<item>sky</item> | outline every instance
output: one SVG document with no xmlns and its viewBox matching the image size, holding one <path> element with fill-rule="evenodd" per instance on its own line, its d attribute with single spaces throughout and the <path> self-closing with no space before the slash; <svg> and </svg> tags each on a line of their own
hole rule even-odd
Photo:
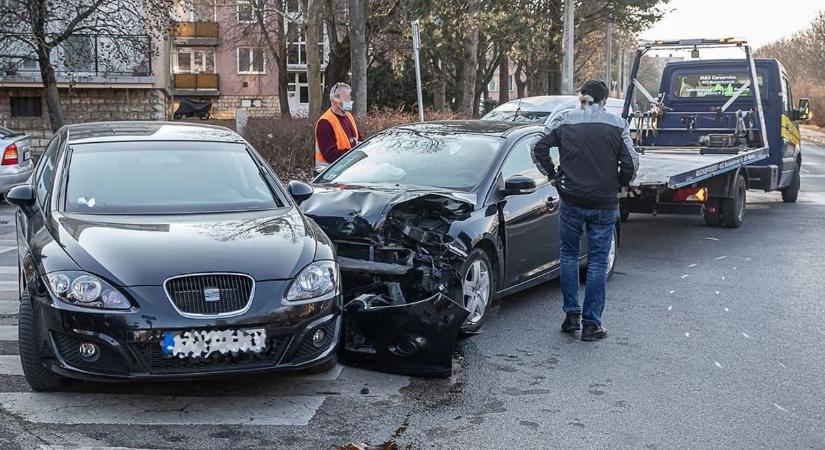
<svg viewBox="0 0 825 450">
<path fill-rule="evenodd" d="M 825 11 L 825 0 L 672 0 L 665 8 L 669 11 L 663 19 L 642 35 L 643 39 L 715 38 L 733 36 L 746 38 L 756 48 L 807 27 L 819 11 Z"/>
</svg>

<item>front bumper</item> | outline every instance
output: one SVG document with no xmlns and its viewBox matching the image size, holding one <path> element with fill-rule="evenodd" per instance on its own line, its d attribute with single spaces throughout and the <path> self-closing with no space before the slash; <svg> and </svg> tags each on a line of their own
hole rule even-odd
<svg viewBox="0 0 825 450">
<path fill-rule="evenodd" d="M 67 377 L 95 381 L 185 379 L 275 371 L 297 370 L 322 364 L 334 356 L 340 334 L 341 324 L 340 297 L 301 305 L 283 305 L 279 302 L 265 299 L 278 298 L 266 294 L 281 294 L 284 282 L 264 282 L 257 285 L 255 297 L 246 313 L 237 317 L 214 319 L 195 319 L 183 317 L 174 310 L 171 303 L 159 292 L 160 288 L 146 287 L 126 289 L 133 298 L 155 300 L 139 301 L 141 308 L 123 312 L 99 312 L 67 305 L 44 298 L 34 300 L 35 311 L 44 362 L 52 371 Z M 265 328 L 267 337 L 267 347 L 262 353 L 217 354 L 205 359 L 166 357 L 161 350 L 162 333 L 168 331 L 246 329 Z M 96 344 L 99 350 L 95 359 L 83 358 L 78 348 L 85 342 Z M 312 343 L 312 334 L 323 328 L 325 337 L 321 342 Z"/>
</svg>

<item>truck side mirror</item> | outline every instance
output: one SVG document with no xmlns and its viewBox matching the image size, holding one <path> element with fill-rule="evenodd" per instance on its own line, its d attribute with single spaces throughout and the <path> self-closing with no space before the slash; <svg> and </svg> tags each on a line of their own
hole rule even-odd
<svg viewBox="0 0 825 450">
<path fill-rule="evenodd" d="M 799 106 L 797 114 L 797 120 L 804 121 L 809 120 L 811 116 L 810 105 L 810 100 L 807 98 L 800 98 L 799 102 Z"/>
</svg>

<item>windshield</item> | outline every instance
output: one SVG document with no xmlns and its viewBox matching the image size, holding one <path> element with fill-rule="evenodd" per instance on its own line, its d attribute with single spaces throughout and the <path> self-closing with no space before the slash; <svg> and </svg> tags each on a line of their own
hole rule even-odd
<svg viewBox="0 0 825 450">
<path fill-rule="evenodd" d="M 504 139 L 484 135 L 424 133 L 401 129 L 393 129 L 375 136 L 342 157 L 319 178 L 318 182 L 329 182 L 359 184 L 390 184 L 414 186 L 428 186 L 469 191 L 478 184 L 498 151 Z"/>
<path fill-rule="evenodd" d="M 485 120 L 512 121 L 526 123 L 544 123 L 544 122 L 550 114 L 550 112 L 542 111 L 527 111 L 505 110 L 492 110 L 481 119 Z"/>
<path fill-rule="evenodd" d="M 204 142 L 171 142 L 155 141 L 82 144 L 73 146 L 68 170 L 65 211 L 93 214 L 152 214 L 207 213 L 271 209 L 281 205 L 244 144 Z"/>
<path fill-rule="evenodd" d="M 749 74 L 744 72 L 722 71 L 715 72 L 689 73 L 677 73 L 672 94 L 678 97 L 731 97 L 741 88 L 746 84 L 750 84 L 750 78 Z M 751 97 L 751 87 L 745 87 L 741 92 L 740 97 Z M 760 91 L 764 89 L 762 75 L 757 75 Z"/>
</svg>

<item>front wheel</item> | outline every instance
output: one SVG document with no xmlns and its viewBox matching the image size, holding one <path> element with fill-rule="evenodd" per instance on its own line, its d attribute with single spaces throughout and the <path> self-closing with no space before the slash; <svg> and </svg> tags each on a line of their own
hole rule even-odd
<svg viewBox="0 0 825 450">
<path fill-rule="evenodd" d="M 479 331 L 487 317 L 487 313 L 495 292 L 495 272 L 488 256 L 483 250 L 477 248 L 470 253 L 458 272 L 461 283 L 452 289 L 454 299 L 458 302 L 463 304 L 470 312 L 462 327 L 462 331 L 466 333 L 474 333 Z"/>
<path fill-rule="evenodd" d="M 796 164 L 795 170 L 793 174 L 792 180 L 790 185 L 781 191 L 783 202 L 788 203 L 796 203 L 801 184 L 800 164 Z"/>
<path fill-rule="evenodd" d="M 21 296 L 18 319 L 18 339 L 20 358 L 24 376 L 31 388 L 36 391 L 50 391 L 57 390 L 67 385 L 67 379 L 53 372 L 42 364 L 39 340 L 31 302 L 28 294 L 24 292 Z"/>
</svg>

